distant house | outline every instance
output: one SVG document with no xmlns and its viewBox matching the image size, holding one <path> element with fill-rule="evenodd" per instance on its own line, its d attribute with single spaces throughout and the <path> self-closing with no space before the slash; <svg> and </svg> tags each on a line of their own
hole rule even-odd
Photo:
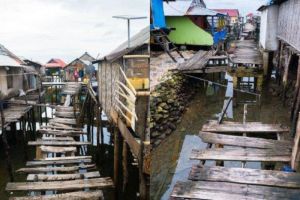
<svg viewBox="0 0 300 200">
<path fill-rule="evenodd" d="M 238 24 L 239 22 L 239 16 L 240 18 L 239 10 L 237 9 L 212 9 L 215 11 L 229 16 L 230 20 L 230 25 L 233 26 L 234 24 Z"/>
<path fill-rule="evenodd" d="M 24 77 L 27 79 L 28 86 L 26 86 L 30 89 L 36 89 L 40 87 L 41 87 L 41 77 L 45 75 L 45 71 L 43 66 L 41 63 L 27 59 L 23 59 L 24 63 L 25 63 L 24 68 L 25 73 L 26 73 Z"/>
<path fill-rule="evenodd" d="M 211 26 L 206 18 L 209 16 L 217 16 L 219 13 L 212 10 L 207 9 L 205 3 L 201 0 L 202 1 L 191 0 L 186 1 L 178 1 L 164 2 L 164 15 L 165 13 L 167 27 L 172 29 L 168 37 L 174 43 L 180 45 L 190 45 L 205 46 L 209 46 L 213 45 L 213 37 L 211 31 Z"/>
<path fill-rule="evenodd" d="M 66 64 L 63 60 L 55 58 L 53 58 L 47 62 L 44 66 L 46 71 L 46 75 L 49 76 L 59 76 L 59 78 L 62 74 L 62 72 L 64 68 L 66 65 Z"/>
<path fill-rule="evenodd" d="M 2 93 L 2 95 L 7 95 L 10 91 L 23 89 L 23 76 L 24 70 L 23 65 L 26 65 L 25 64 L 22 60 L 7 49 L 2 45 L 0 45 L 0 93 Z"/>
<path fill-rule="evenodd" d="M 68 81 L 83 81 L 84 79 L 89 80 L 87 79 L 95 77 L 95 68 L 92 63 L 96 59 L 91 56 L 91 55 L 86 52 L 83 55 L 78 58 L 77 58 L 67 65 L 66 65 L 64 69 L 65 73 L 65 80 Z"/>
</svg>

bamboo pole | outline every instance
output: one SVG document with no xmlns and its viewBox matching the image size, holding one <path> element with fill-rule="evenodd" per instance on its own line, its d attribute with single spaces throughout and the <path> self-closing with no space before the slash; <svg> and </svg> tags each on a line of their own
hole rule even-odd
<svg viewBox="0 0 300 200">
<path fill-rule="evenodd" d="M 128 164 L 128 149 L 127 144 L 125 140 L 123 140 L 122 153 L 122 158 L 123 174 L 123 184 L 122 191 L 125 192 L 126 190 L 127 185 L 128 181 L 128 168 L 127 170 Z"/>
</svg>

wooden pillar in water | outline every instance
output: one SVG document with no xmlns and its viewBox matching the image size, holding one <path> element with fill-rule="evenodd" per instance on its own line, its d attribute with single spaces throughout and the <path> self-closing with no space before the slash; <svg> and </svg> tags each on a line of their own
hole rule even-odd
<svg viewBox="0 0 300 200">
<path fill-rule="evenodd" d="M 118 195 L 119 183 L 119 147 L 120 135 L 119 131 L 117 127 L 115 127 L 113 128 L 114 138 L 114 183 L 116 188 L 115 190 L 116 194 L 116 198 L 114 199 L 118 199 Z"/>
<path fill-rule="evenodd" d="M 122 188 L 123 192 L 126 191 L 127 184 L 128 182 L 128 149 L 127 145 L 126 140 L 123 140 L 122 151 L 122 158 L 123 174 L 123 186 Z"/>
<path fill-rule="evenodd" d="M 4 147 L 5 155 L 7 164 L 7 168 L 11 183 L 12 182 L 14 181 L 13 171 L 10 157 L 9 152 L 10 147 L 9 146 L 7 139 L 7 135 L 5 125 L 5 118 L 3 110 L 3 101 L 1 101 L 0 104 L 0 112 L 1 118 L 2 134 L 2 139 Z"/>
</svg>

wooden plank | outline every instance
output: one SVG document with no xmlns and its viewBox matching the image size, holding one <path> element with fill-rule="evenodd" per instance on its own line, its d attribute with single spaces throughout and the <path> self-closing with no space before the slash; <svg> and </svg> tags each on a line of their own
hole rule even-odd
<svg viewBox="0 0 300 200">
<path fill-rule="evenodd" d="M 277 150 L 271 149 L 262 149 L 236 148 L 232 149 L 226 148 L 211 148 L 213 149 L 199 150 L 192 150 L 192 153 L 190 159 L 201 160 L 212 160 L 233 161 L 267 161 L 290 162 L 291 160 L 291 156 L 290 158 L 291 153 L 290 151 L 281 149 Z"/>
<path fill-rule="evenodd" d="M 75 119 L 61 118 L 56 117 L 56 118 L 50 120 L 49 122 L 64 124 L 69 125 L 77 125 L 77 123 Z"/>
<path fill-rule="evenodd" d="M 31 166 L 48 165 L 52 165 L 65 164 L 82 163 L 90 163 L 91 161 L 91 156 L 76 156 L 72 157 L 65 157 L 47 158 L 34 161 L 28 161 L 26 164 L 26 166 Z"/>
<path fill-rule="evenodd" d="M 86 169 L 95 168 L 96 165 L 95 164 L 92 164 L 88 165 L 79 165 L 75 166 L 61 167 L 44 167 L 26 168 L 21 168 L 17 170 L 16 171 L 16 172 L 23 173 L 37 173 L 54 172 L 68 172 L 79 171 L 81 169 Z"/>
<path fill-rule="evenodd" d="M 101 190 L 96 190 L 94 191 L 82 191 L 65 193 L 52 195 L 42 195 L 34 196 L 16 197 L 10 197 L 9 200 L 68 200 L 72 199 L 81 200 L 104 200 L 103 193 Z"/>
<path fill-rule="evenodd" d="M 283 148 L 291 149 L 293 142 L 291 141 L 283 140 L 277 141 L 279 140 L 266 139 L 250 137 L 225 135 L 209 132 L 200 132 L 199 135 L 203 142 L 217 144 L 221 144 L 226 145 L 243 147 L 260 148 L 266 149 L 273 148 L 278 148 L 285 149 Z"/>
<path fill-rule="evenodd" d="M 300 173 L 289 173 L 281 171 L 265 170 L 256 169 L 238 168 L 229 168 L 217 166 L 207 167 L 209 166 L 194 165 L 189 175 L 189 179 L 195 181 L 216 181 L 237 183 L 248 184 L 260 185 L 273 186 L 288 188 L 300 188 Z"/>
<path fill-rule="evenodd" d="M 29 174 L 27 177 L 27 181 L 57 181 L 70 180 L 83 179 L 98 178 L 100 177 L 100 173 L 97 171 L 93 171 L 95 172 L 76 173 L 66 174 Z"/>
<path fill-rule="evenodd" d="M 294 143 L 292 152 L 291 161 L 291 167 L 295 170 L 296 170 L 299 164 L 297 160 L 296 159 L 299 152 L 299 148 L 300 134 L 300 113 L 299 115 L 297 125 L 295 138 L 294 139 Z"/>
<path fill-rule="evenodd" d="M 299 198 L 300 193 L 300 189 L 293 189 L 273 187 L 267 186 L 253 185 L 230 183 L 222 182 L 200 181 L 189 181 L 185 182 L 177 182 L 175 186 L 171 195 L 175 199 L 198 199 L 223 200 L 227 199 L 234 200 L 263 200 L 270 199 L 291 200 L 291 199 L 295 200 Z"/>
<path fill-rule="evenodd" d="M 43 135 L 42 140 L 47 141 L 47 140 L 52 141 L 75 141 L 73 137 L 50 137 L 44 136 Z"/>
<path fill-rule="evenodd" d="M 57 136 L 80 136 L 82 134 L 87 134 L 86 132 L 82 131 L 70 131 L 56 130 L 42 129 L 37 130 L 42 134 L 45 134 Z"/>
<path fill-rule="evenodd" d="M 34 191 L 55 190 L 59 191 L 66 190 L 72 190 L 90 188 L 97 188 L 101 189 L 104 188 L 113 187 L 113 183 L 111 179 L 112 178 L 106 177 L 102 178 L 98 178 L 82 180 L 61 181 L 40 182 L 23 182 L 13 183 L 11 182 L 7 183 L 6 187 L 6 191 Z"/>
<path fill-rule="evenodd" d="M 72 112 L 66 112 L 58 111 L 56 112 L 55 113 L 56 118 L 57 117 L 64 118 L 75 118 L 73 110 Z M 80 113 L 78 112 L 74 113 L 76 114 Z"/>
<path fill-rule="evenodd" d="M 43 129 L 47 129 L 62 130 L 71 130 L 78 131 L 82 131 L 82 129 L 81 128 L 69 127 L 67 128 L 59 127 L 47 124 L 49 125 L 45 126 L 43 125 L 39 128 Z"/>
<path fill-rule="evenodd" d="M 90 142 L 85 142 L 69 141 L 47 141 L 37 139 L 39 140 L 35 141 L 30 141 L 29 140 L 28 145 L 35 146 L 45 145 L 48 146 L 74 146 L 89 145 L 92 143 Z"/>
<path fill-rule="evenodd" d="M 213 121 L 209 121 L 209 122 L 203 125 L 202 130 L 204 132 L 211 132 L 230 133 L 271 133 L 269 132 L 275 133 L 280 132 L 284 132 L 288 133 L 290 129 L 279 124 L 266 124 L 254 123 L 256 124 L 250 123 L 245 123 L 247 124 L 239 123 L 230 123 L 217 124 L 217 122 Z"/>
<path fill-rule="evenodd" d="M 61 153 L 76 152 L 77 150 L 77 148 L 75 147 L 63 147 L 47 146 L 42 146 L 40 147 L 42 152 L 53 153 Z"/>
</svg>

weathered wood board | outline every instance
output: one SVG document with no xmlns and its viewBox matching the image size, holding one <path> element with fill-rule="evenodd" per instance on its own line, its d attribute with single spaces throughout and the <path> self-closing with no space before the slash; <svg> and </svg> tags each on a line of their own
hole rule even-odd
<svg viewBox="0 0 300 200">
<path fill-rule="evenodd" d="M 103 193 L 101 190 L 96 190 L 94 191 L 82 191 L 65 193 L 52 195 L 41 195 L 35 196 L 17 197 L 10 197 L 9 200 L 69 200 L 73 199 L 80 200 L 104 200 Z"/>
<path fill-rule="evenodd" d="M 177 182 L 175 186 L 171 195 L 174 199 L 195 199 L 226 200 L 264 200 L 269 199 L 291 200 L 295 200 L 299 198 L 300 194 L 300 189 L 291 189 L 274 187 L 266 186 L 253 185 L 230 183 L 222 182 L 200 181 L 188 181 L 186 182 Z"/>
<path fill-rule="evenodd" d="M 54 172 L 68 172 L 79 171 L 81 169 L 87 169 L 94 168 L 97 166 L 94 164 L 90 164 L 88 165 L 80 165 L 64 167 L 44 167 L 26 168 L 21 168 L 17 170 L 16 171 L 16 172 L 23 173 L 37 173 Z"/>
<path fill-rule="evenodd" d="M 39 139 L 35 141 L 30 141 L 29 140 L 28 145 L 35 146 L 45 145 L 48 146 L 74 146 L 89 145 L 92 143 L 90 142 L 85 142 L 69 141 L 49 141 L 39 140 Z"/>
<path fill-rule="evenodd" d="M 73 157 L 63 157 L 47 158 L 39 160 L 33 161 L 28 161 L 26 164 L 26 166 L 32 166 L 47 165 L 64 164 L 85 163 L 89 163 L 93 160 L 91 160 L 91 156 L 77 156 Z"/>
<path fill-rule="evenodd" d="M 200 132 L 199 135 L 203 142 L 215 144 L 220 144 L 232 146 L 246 147 L 259 148 L 268 149 L 277 148 L 284 149 L 286 148 L 291 149 L 293 144 L 293 141 L 279 140 L 265 139 L 259 138 L 240 136 L 236 136 L 226 135 L 210 132 Z"/>
<path fill-rule="evenodd" d="M 211 148 L 213 149 L 197 150 L 192 150 L 192 155 L 191 153 L 190 159 L 203 160 L 212 160 L 233 161 L 260 161 L 289 162 L 291 161 L 291 152 L 287 150 L 278 149 L 280 150 L 269 149 L 237 148 L 233 149 L 225 148 Z"/>
<path fill-rule="evenodd" d="M 289 173 L 281 171 L 267 170 L 254 169 L 240 168 L 229 168 L 217 166 L 209 167 L 208 166 L 194 165 L 189 175 L 189 179 L 195 181 L 214 181 L 227 182 L 247 184 L 261 185 L 282 187 L 287 188 L 300 188 L 300 173 L 292 173 L 294 172 Z"/>
<path fill-rule="evenodd" d="M 68 147 L 62 146 L 64 147 L 48 146 L 40 146 L 40 148 L 42 152 L 51 153 L 65 153 L 74 152 L 74 154 L 77 150 L 77 148 L 75 147 Z"/>
<path fill-rule="evenodd" d="M 230 133 L 261 133 L 263 134 L 272 132 L 273 133 L 284 132 L 288 133 L 289 132 L 289 128 L 281 125 L 275 124 L 271 124 L 251 123 L 245 123 L 247 124 L 239 123 L 225 123 L 219 124 L 218 125 L 216 121 L 209 121 L 209 122 L 203 125 L 202 130 L 204 132 L 211 132 Z"/>
<path fill-rule="evenodd" d="M 97 171 L 93 171 L 95 172 L 76 173 L 68 174 L 28 174 L 27 179 L 27 181 L 57 181 L 70 180 L 83 179 L 98 178 L 100 177 L 100 173 Z"/>
<path fill-rule="evenodd" d="M 98 189 L 104 188 L 113 187 L 113 183 L 111 179 L 111 178 L 106 177 L 104 178 L 98 178 L 82 180 L 61 181 L 41 182 L 25 182 L 13 183 L 11 182 L 6 184 L 6 191 L 35 191 L 54 190 L 60 191 L 65 190 L 72 190 L 90 188 L 100 188 Z"/>
</svg>

